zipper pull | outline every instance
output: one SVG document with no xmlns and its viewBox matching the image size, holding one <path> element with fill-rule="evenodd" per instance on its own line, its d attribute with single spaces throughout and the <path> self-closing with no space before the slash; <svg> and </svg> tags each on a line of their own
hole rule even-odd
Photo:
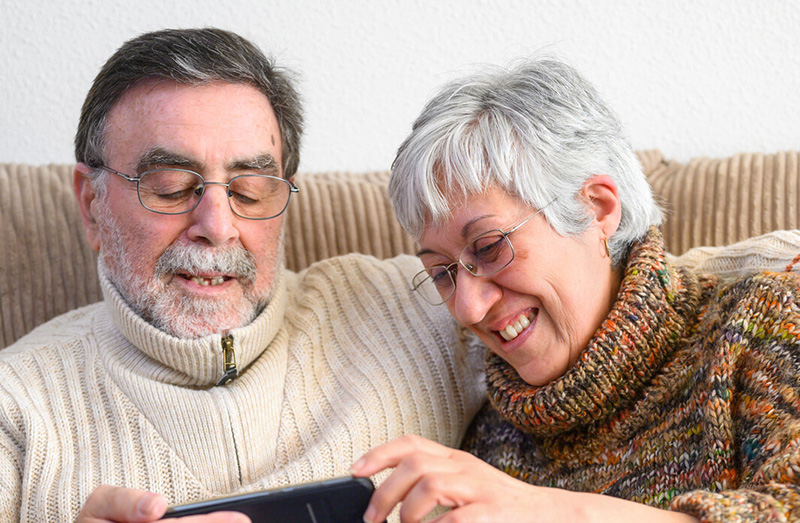
<svg viewBox="0 0 800 523">
<path fill-rule="evenodd" d="M 232 335 L 227 335 L 221 339 L 223 355 L 223 375 L 216 385 L 219 386 L 227 384 L 238 376 L 238 371 L 235 357 L 233 337 Z"/>
</svg>

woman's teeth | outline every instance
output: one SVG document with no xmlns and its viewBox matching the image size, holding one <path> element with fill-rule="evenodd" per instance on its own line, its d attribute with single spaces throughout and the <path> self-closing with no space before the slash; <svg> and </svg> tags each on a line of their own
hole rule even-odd
<svg viewBox="0 0 800 523">
<path fill-rule="evenodd" d="M 510 341 L 516 338 L 524 329 L 530 325 L 530 321 L 525 313 L 515 320 L 517 321 L 512 322 L 505 328 L 498 332 L 505 341 Z"/>
<path fill-rule="evenodd" d="M 209 286 L 209 285 L 213 286 L 221 284 L 225 281 L 225 276 L 217 276 L 210 278 L 200 277 L 196 276 L 192 276 L 190 280 L 198 285 L 205 286 Z"/>
</svg>

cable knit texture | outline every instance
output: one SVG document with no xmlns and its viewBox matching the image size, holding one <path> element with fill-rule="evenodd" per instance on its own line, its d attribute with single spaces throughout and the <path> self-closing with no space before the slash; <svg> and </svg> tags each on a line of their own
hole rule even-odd
<svg viewBox="0 0 800 523">
<path fill-rule="evenodd" d="M 666 263 L 661 234 L 654 228 L 631 252 L 617 302 L 574 366 L 564 376 L 541 388 L 526 384 L 506 362 L 491 353 L 487 358 L 487 388 L 491 404 L 482 409 L 469 431 L 462 447 L 519 479 L 535 484 L 605 494 L 692 514 L 705 522 L 800 522 L 800 311 L 798 304 L 800 278 L 794 273 L 761 273 L 728 283 Z"/>
<path fill-rule="evenodd" d="M 250 326 L 232 331 L 240 376 L 226 386 L 214 386 L 224 372 L 220 335 L 191 341 L 175 339 L 135 316 L 108 281 L 102 281 L 106 301 L 65 314 L 45 324 L 0 353 L 0 503 L 0 521 L 60 522 L 73 520 L 90 493 L 102 483 L 162 492 L 172 503 L 347 474 L 350 465 L 369 448 L 406 433 L 416 433 L 449 445 L 458 445 L 466 427 L 485 398 L 481 351 L 467 348 L 464 336 L 445 309 L 428 306 L 409 294 L 408 278 L 419 269 L 419 261 L 407 255 L 383 262 L 358 254 L 317 263 L 302 273 L 284 272 L 272 302 Z"/>
</svg>

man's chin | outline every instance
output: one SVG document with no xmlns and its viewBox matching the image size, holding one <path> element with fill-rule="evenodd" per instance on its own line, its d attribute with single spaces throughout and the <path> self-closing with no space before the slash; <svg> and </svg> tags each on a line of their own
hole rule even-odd
<svg viewBox="0 0 800 523">
<path fill-rule="evenodd" d="M 264 308 L 247 301 L 232 305 L 229 301 L 220 302 L 215 300 L 182 299 L 177 303 L 157 304 L 149 312 L 150 323 L 161 330 L 173 336 L 184 339 L 196 339 L 215 334 L 222 334 L 249 325 Z"/>
<path fill-rule="evenodd" d="M 165 318 L 154 319 L 152 323 L 155 327 L 175 337 L 183 339 L 196 339 L 215 334 L 223 334 L 237 328 L 243 327 L 251 323 L 255 317 L 255 314 L 251 314 L 244 317 L 214 319 L 216 318 L 201 318 L 196 316 L 176 315 Z"/>
<path fill-rule="evenodd" d="M 249 325 L 263 310 L 271 298 L 274 290 L 271 286 L 259 296 L 251 289 L 230 289 L 223 295 L 194 295 L 186 290 L 185 285 L 175 285 L 174 277 L 138 282 L 130 280 L 121 280 L 122 285 L 115 284 L 125 300 L 137 315 L 158 329 L 170 335 L 183 339 L 196 339 L 215 334 L 226 334 L 232 330 Z"/>
</svg>

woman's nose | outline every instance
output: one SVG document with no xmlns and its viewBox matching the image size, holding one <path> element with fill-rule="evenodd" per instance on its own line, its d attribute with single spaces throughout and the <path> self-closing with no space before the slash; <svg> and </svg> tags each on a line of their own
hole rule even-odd
<svg viewBox="0 0 800 523">
<path fill-rule="evenodd" d="M 477 277 L 462 269 L 456 273 L 456 286 L 455 291 L 449 302 L 451 312 L 456 319 L 463 325 L 477 324 L 485 317 L 488 312 L 502 296 L 502 289 L 489 277 Z"/>
</svg>

